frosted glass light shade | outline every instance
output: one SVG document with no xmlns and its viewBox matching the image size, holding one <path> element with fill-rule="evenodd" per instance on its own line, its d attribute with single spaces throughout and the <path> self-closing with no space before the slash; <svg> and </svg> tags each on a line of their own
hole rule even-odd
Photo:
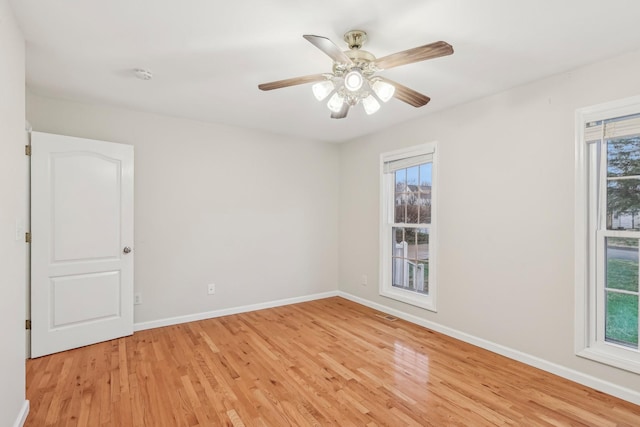
<svg viewBox="0 0 640 427">
<path fill-rule="evenodd" d="M 329 100 L 327 104 L 327 106 L 332 112 L 336 112 L 336 113 L 341 111 L 344 101 L 344 99 L 340 94 L 336 92 Z"/>
<path fill-rule="evenodd" d="M 334 85 L 332 81 L 328 80 L 324 80 L 313 85 L 312 90 L 315 97 L 319 102 L 323 100 L 334 90 Z"/>
<path fill-rule="evenodd" d="M 346 89 L 352 92 L 358 91 L 362 86 L 364 82 L 364 78 L 360 72 L 356 70 L 352 70 L 344 76 L 344 84 Z"/>
<path fill-rule="evenodd" d="M 373 83 L 372 87 L 374 91 L 378 97 L 381 101 L 386 102 L 392 98 L 395 92 L 395 87 L 388 83 L 384 82 L 380 80 L 378 80 Z"/>
<path fill-rule="evenodd" d="M 362 98 L 362 103 L 366 113 L 369 115 L 373 114 L 379 110 L 380 106 L 380 105 L 376 99 L 371 95 L 370 95 L 363 99 Z"/>
</svg>

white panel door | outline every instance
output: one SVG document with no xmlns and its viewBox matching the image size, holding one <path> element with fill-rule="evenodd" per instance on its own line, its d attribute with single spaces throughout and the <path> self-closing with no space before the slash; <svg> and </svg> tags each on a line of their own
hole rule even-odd
<svg viewBox="0 0 640 427">
<path fill-rule="evenodd" d="M 32 149 L 31 166 L 31 280 L 32 358 L 133 334 L 133 146 L 37 132 L 33 132 L 31 138 Z"/>
</svg>

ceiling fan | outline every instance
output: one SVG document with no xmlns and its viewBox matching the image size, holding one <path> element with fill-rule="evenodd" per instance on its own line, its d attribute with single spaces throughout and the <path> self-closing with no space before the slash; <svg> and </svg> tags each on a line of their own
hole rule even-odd
<svg viewBox="0 0 640 427">
<path fill-rule="evenodd" d="M 366 32 L 359 30 L 350 30 L 343 36 L 350 49 L 343 51 L 328 38 L 314 35 L 304 35 L 303 37 L 326 54 L 334 61 L 332 73 L 315 74 L 260 84 L 259 89 L 265 91 L 303 84 L 315 83 L 312 87 L 313 94 L 320 101 L 329 98 L 327 106 L 331 112 L 331 117 L 336 119 L 345 118 L 350 108 L 361 102 L 367 114 L 374 114 L 380 107 L 380 102 L 386 102 L 393 97 L 415 107 L 421 107 L 430 101 L 429 97 L 391 80 L 377 75 L 376 72 L 399 66 L 453 54 L 453 47 L 446 42 L 440 41 L 378 58 L 369 52 L 361 49 L 367 38 Z"/>
</svg>

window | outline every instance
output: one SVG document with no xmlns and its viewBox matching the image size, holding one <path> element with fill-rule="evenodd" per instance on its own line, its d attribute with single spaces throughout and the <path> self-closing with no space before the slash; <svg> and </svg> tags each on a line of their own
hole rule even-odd
<svg viewBox="0 0 640 427">
<path fill-rule="evenodd" d="M 576 351 L 579 355 L 640 374 L 639 314 L 640 168 L 640 97 L 577 111 L 577 121 L 576 253 Z"/>
<path fill-rule="evenodd" d="M 381 228 L 380 232 L 381 252 L 381 267 L 380 294 L 407 303 L 435 311 L 436 284 L 435 279 L 435 209 L 436 143 L 429 143 L 381 155 Z"/>
</svg>

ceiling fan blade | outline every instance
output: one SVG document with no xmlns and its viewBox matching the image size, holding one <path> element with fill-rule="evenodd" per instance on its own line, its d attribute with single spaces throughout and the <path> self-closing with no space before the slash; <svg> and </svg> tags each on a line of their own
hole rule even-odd
<svg viewBox="0 0 640 427">
<path fill-rule="evenodd" d="M 395 88 L 394 97 L 408 104 L 417 108 L 426 105 L 430 101 L 429 97 L 396 82 L 385 78 L 379 77 L 381 81 L 383 81 L 394 86 Z"/>
<path fill-rule="evenodd" d="M 340 111 L 336 113 L 334 112 L 331 113 L 331 118 L 334 119 L 338 119 L 345 118 L 350 108 L 350 105 L 346 102 L 344 102 Z"/>
<path fill-rule="evenodd" d="M 325 37 L 313 35 L 303 35 L 303 37 L 330 57 L 336 62 L 352 65 L 353 63 L 351 59 L 336 45 L 329 39 Z"/>
<path fill-rule="evenodd" d="M 453 47 L 444 41 L 439 41 L 430 44 L 399 52 L 377 59 L 374 63 L 379 70 L 389 69 L 395 67 L 434 58 L 453 54 Z"/>
<path fill-rule="evenodd" d="M 266 91 L 292 86 L 309 83 L 325 80 L 326 78 L 324 74 L 316 74 L 314 75 L 310 75 L 281 80 L 267 83 L 259 84 L 258 87 L 261 90 Z"/>
</svg>

